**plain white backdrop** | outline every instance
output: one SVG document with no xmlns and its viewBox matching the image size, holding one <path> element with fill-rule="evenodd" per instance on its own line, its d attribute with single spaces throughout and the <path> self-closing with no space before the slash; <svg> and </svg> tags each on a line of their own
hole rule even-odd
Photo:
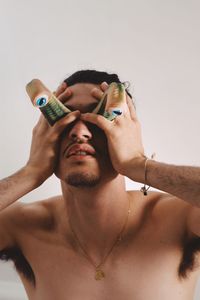
<svg viewBox="0 0 200 300">
<path fill-rule="evenodd" d="M 77 70 L 90 68 L 118 73 L 122 81 L 131 81 L 131 90 L 136 100 L 137 112 L 142 125 L 142 132 L 145 149 L 148 156 L 153 152 L 157 152 L 157 160 L 170 163 L 200 166 L 200 141 L 199 136 L 200 120 L 199 116 L 200 104 L 200 17 L 200 0 L 129 0 L 120 1 L 116 0 L 72 0 L 37 0 L 33 1 L 25 0 L 0 0 L 0 73 L 1 95 L 0 124 L 1 131 L 0 144 L 0 178 L 6 177 L 22 167 L 28 159 L 32 130 L 39 116 L 39 112 L 33 108 L 25 90 L 25 86 L 32 78 L 39 78 L 53 91 L 66 76 Z M 0 263 L 0 300 L 13 299 L 27 299 L 18 277 L 14 271 L 11 264 Z M 22 201 L 36 201 L 59 193 L 60 188 L 56 178 L 52 177 L 45 184 L 22 199 Z M 127 189 L 139 188 L 141 186 L 127 180 Z M 195 299 L 200 299 L 200 287 L 197 287 Z"/>
</svg>

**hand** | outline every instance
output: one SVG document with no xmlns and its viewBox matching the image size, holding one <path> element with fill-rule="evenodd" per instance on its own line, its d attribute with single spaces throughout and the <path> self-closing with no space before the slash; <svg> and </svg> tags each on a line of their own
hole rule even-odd
<svg viewBox="0 0 200 300">
<path fill-rule="evenodd" d="M 126 105 L 127 103 L 126 111 L 121 115 L 117 117 L 112 121 L 107 120 L 105 117 L 91 113 L 86 113 L 81 115 L 81 119 L 85 121 L 90 122 L 98 126 L 104 131 L 107 138 L 109 152 L 112 164 L 116 171 L 121 174 L 128 176 L 133 174 L 133 168 L 135 167 L 136 173 L 140 164 L 144 169 L 144 162 L 146 158 L 144 152 L 141 135 L 141 129 L 139 121 L 138 121 L 133 103 L 130 97 L 127 94 L 126 99 Z M 95 88 L 91 91 L 92 95 L 99 99 L 100 99 L 108 87 L 108 86 L 105 82 L 100 85 L 101 89 Z M 137 181 L 138 174 L 135 174 L 135 180 Z"/>
<path fill-rule="evenodd" d="M 26 166 L 30 170 L 40 186 L 46 179 L 52 175 L 55 169 L 56 165 L 59 148 L 60 137 L 62 133 L 66 126 L 77 119 L 80 115 L 80 111 L 74 111 L 69 114 L 58 121 L 52 126 L 49 125 L 47 121 L 41 113 L 41 115 L 38 122 L 33 130 L 32 141 L 31 145 L 30 156 Z M 72 94 L 71 90 L 67 87 L 66 83 L 62 83 L 54 94 L 61 101 L 65 100 Z"/>
</svg>

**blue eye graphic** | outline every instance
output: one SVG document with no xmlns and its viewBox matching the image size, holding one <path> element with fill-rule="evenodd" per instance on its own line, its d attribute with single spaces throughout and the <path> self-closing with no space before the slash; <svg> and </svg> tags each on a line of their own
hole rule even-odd
<svg viewBox="0 0 200 300">
<path fill-rule="evenodd" d="M 122 110 L 120 109 L 115 109 L 111 112 L 115 115 L 118 116 L 122 114 Z"/>
<path fill-rule="evenodd" d="M 38 107 L 42 107 L 46 105 L 48 101 L 48 99 L 47 101 L 48 97 L 44 95 L 44 96 L 39 97 L 36 101 L 36 106 Z"/>
</svg>

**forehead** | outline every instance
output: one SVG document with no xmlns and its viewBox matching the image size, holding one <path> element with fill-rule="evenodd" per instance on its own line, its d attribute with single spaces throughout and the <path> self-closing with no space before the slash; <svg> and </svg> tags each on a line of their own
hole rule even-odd
<svg viewBox="0 0 200 300">
<path fill-rule="evenodd" d="M 66 98 L 65 105 L 70 108 L 68 109 L 75 110 L 80 110 L 81 112 L 85 112 L 93 110 L 96 106 L 98 103 L 100 101 L 93 96 L 91 94 L 92 89 L 96 87 L 100 89 L 100 85 L 87 83 L 79 83 L 74 85 L 69 87 L 69 88 L 72 92 L 72 94 L 67 100 Z"/>
</svg>

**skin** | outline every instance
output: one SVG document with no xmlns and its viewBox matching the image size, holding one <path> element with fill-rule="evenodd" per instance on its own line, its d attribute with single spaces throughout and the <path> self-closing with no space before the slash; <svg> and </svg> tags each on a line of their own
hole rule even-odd
<svg viewBox="0 0 200 300">
<path fill-rule="evenodd" d="M 140 300 L 153 299 L 158 300 L 163 299 L 190 300 L 193 296 L 195 283 L 199 274 L 199 268 L 195 268 L 186 279 L 180 280 L 177 274 L 177 269 L 181 259 L 183 237 L 199 236 L 200 232 L 199 215 L 199 192 L 194 182 L 198 182 L 199 170 L 186 168 L 184 183 L 179 178 L 179 173 L 183 175 L 183 169 L 152 161 L 148 161 L 148 183 L 167 193 L 151 192 L 146 197 L 139 191 L 126 191 L 125 187 L 124 176 L 144 184 L 144 166 L 145 158 L 140 125 L 133 106 L 127 96 L 127 112 L 112 122 L 88 112 L 92 110 L 91 105 L 96 105 L 107 87 L 107 83 L 99 85 L 87 84 L 77 84 L 69 88 L 63 83 L 54 94 L 74 111 L 51 127 L 42 116 L 34 129 L 30 155 L 26 166 L 10 177 L 0 182 L 0 249 L 13 245 L 17 242 L 33 270 L 36 278 L 36 288 L 20 274 L 30 300 L 83 299 L 133 299 Z M 62 195 L 28 204 L 13 202 L 45 182 L 54 172 L 61 182 Z M 121 240 L 113 250 L 102 267 L 106 277 L 100 281 L 94 280 L 95 272 L 94 267 L 84 255 L 70 228 L 69 221 L 81 244 L 96 265 L 102 261 L 113 245 L 126 219 L 130 200 L 131 211 Z M 91 145 L 96 152 L 95 156 L 65 158 L 65 149 L 76 143 L 75 138 L 81 139 L 82 145 Z M 68 178 L 73 174 L 99 178 L 98 184 L 93 187 L 77 187 L 69 185 Z M 159 171 L 167 176 L 157 178 Z M 192 194 L 187 187 L 192 185 Z M 171 177 L 171 184 L 166 180 Z M 190 183 L 185 186 L 185 181 Z"/>
</svg>

